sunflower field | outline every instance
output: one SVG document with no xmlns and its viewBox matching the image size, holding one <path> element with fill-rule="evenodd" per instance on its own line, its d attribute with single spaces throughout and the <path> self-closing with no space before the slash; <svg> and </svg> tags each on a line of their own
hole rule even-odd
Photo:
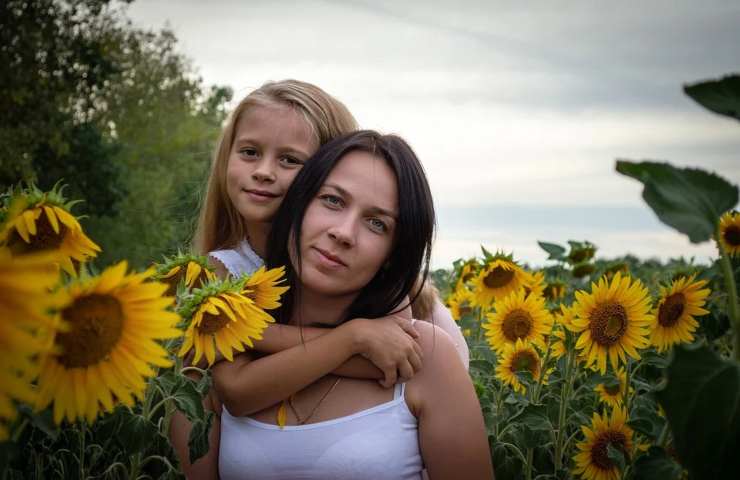
<svg viewBox="0 0 740 480">
<path fill-rule="evenodd" d="M 541 241 L 540 245 L 549 255 L 547 265 L 536 270 L 518 262 L 514 254 L 483 248 L 481 257 L 460 259 L 448 270 L 434 271 L 434 281 L 470 344 L 470 370 L 486 421 L 497 479 L 627 479 L 738 478 L 740 471 L 740 326 L 737 285 L 740 278 L 740 218 L 737 187 L 714 173 L 662 163 L 619 160 L 616 171 L 644 184 L 643 198 L 661 220 L 694 242 L 715 241 L 718 258 L 707 266 L 680 259 L 663 263 L 630 257 L 609 260 L 597 258 L 597 246 L 588 241 L 569 241 L 567 246 Z M 188 445 L 191 462 L 206 453 L 212 415 L 202 404 L 210 387 L 209 366 L 253 346 L 269 323 L 284 291 L 282 269 L 262 270 L 241 278 L 219 280 L 204 257 L 181 252 L 141 271 L 131 270 L 125 260 L 97 269 L 95 260 L 103 251 L 85 231 L 61 185 L 44 191 L 32 185 L 13 187 L 0 198 L 0 479 L 105 479 L 183 478 L 168 436 L 174 417 L 185 416 L 193 426 Z M 740 120 L 740 75 L 685 87 L 687 94 L 711 110 Z"/>
<path fill-rule="evenodd" d="M 483 248 L 481 258 L 459 259 L 450 272 L 436 272 L 436 279 L 470 346 L 471 371 L 486 419 L 497 478 L 614 480 L 619 479 L 740 478 L 740 317 L 737 286 L 740 279 L 740 214 L 734 209 L 738 202 L 738 188 L 717 175 L 699 169 L 677 168 L 665 163 L 619 161 L 615 170 L 644 184 L 643 197 L 659 219 L 696 243 L 712 240 L 717 245 L 717 259 L 709 266 L 679 259 L 666 262 L 642 261 L 630 256 L 609 261 L 596 258 L 597 246 L 587 241 L 569 241 L 567 246 L 538 242 L 549 255 L 546 267 L 531 270 L 503 252 L 492 253 Z M 740 75 L 685 87 L 686 93 L 708 109 L 740 120 Z"/>
</svg>

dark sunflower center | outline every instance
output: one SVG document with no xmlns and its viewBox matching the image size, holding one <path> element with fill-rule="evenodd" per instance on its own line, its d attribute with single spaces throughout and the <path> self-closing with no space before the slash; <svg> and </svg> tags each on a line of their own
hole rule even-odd
<svg viewBox="0 0 740 480">
<path fill-rule="evenodd" d="M 726 243 L 731 246 L 736 247 L 740 246 L 740 227 L 734 225 L 730 225 L 725 231 L 723 236 Z"/>
<path fill-rule="evenodd" d="M 170 296 L 174 296 L 177 292 L 177 288 L 180 282 L 184 275 L 184 271 L 182 267 L 172 276 L 163 280 L 169 285 L 168 289 L 164 295 Z"/>
<path fill-rule="evenodd" d="M 629 454 L 627 450 L 626 437 L 622 432 L 610 430 L 602 433 L 597 437 L 591 449 L 591 458 L 593 463 L 601 470 L 610 470 L 616 467 L 615 463 L 608 457 L 608 446 L 610 445 L 621 452 L 627 459 Z"/>
<path fill-rule="evenodd" d="M 538 373 L 538 360 L 534 354 L 531 351 L 526 350 L 515 353 L 511 362 L 511 368 L 514 373 L 528 371 L 535 377 Z"/>
<path fill-rule="evenodd" d="M 606 303 L 597 306 L 591 315 L 590 324 L 590 332 L 592 337 L 595 342 L 602 346 L 610 346 L 618 342 L 625 332 L 627 328 L 628 320 L 626 311 L 623 306 L 617 303 Z"/>
<path fill-rule="evenodd" d="M 215 315 L 208 313 L 204 313 L 201 322 L 198 327 L 199 332 L 203 334 L 212 334 L 218 332 L 222 328 L 228 323 L 229 319 L 226 315 Z"/>
<path fill-rule="evenodd" d="M 515 275 L 515 271 L 502 268 L 504 267 L 497 266 L 489 272 L 483 280 L 486 287 L 493 289 L 502 287 L 507 285 L 511 282 Z"/>
<path fill-rule="evenodd" d="M 30 235 L 30 243 L 26 243 L 17 232 L 14 232 L 10 239 L 9 244 L 12 252 L 17 254 L 37 252 L 40 251 L 57 249 L 61 244 L 68 228 L 63 224 L 59 222 L 59 233 L 55 232 L 45 213 L 42 213 L 35 223 L 37 232 L 36 235 Z"/>
<path fill-rule="evenodd" d="M 621 383 L 616 383 L 618 384 L 605 385 L 604 387 L 604 391 L 608 394 L 612 396 L 615 396 L 620 393 L 621 389 Z"/>
<path fill-rule="evenodd" d="M 686 303 L 686 299 L 683 293 L 678 292 L 667 297 L 664 303 L 660 306 L 658 314 L 658 320 L 660 325 L 666 327 L 671 327 L 677 323 L 683 313 Z"/>
<path fill-rule="evenodd" d="M 461 316 L 467 315 L 471 313 L 472 312 L 472 308 L 468 305 L 467 304 L 459 306 L 459 312 Z"/>
<path fill-rule="evenodd" d="M 532 328 L 533 320 L 529 313 L 520 309 L 514 309 L 503 320 L 502 328 L 504 335 L 509 341 L 514 342 L 518 339 L 527 337 Z"/>
<path fill-rule="evenodd" d="M 123 326 L 124 316 L 121 304 L 116 298 L 106 295 L 95 294 L 79 298 L 61 312 L 62 317 L 70 326 L 70 331 L 57 333 L 56 342 L 62 349 L 62 353 L 58 361 L 67 368 L 85 367 L 96 364 L 108 356 L 121 337 Z"/>
</svg>

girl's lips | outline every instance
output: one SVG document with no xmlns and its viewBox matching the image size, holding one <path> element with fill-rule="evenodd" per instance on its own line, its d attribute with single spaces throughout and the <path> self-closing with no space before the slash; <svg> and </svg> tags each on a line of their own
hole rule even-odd
<svg viewBox="0 0 740 480">
<path fill-rule="evenodd" d="M 244 191 L 253 201 L 261 203 L 265 203 L 279 197 L 277 194 L 270 192 L 260 190 L 256 190 L 252 189 L 248 190 L 245 189 Z"/>
</svg>

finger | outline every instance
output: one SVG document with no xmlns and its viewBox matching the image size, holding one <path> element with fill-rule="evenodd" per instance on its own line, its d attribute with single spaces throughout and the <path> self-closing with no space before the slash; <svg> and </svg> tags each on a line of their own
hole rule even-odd
<svg viewBox="0 0 740 480">
<path fill-rule="evenodd" d="M 410 319 L 398 318 L 397 323 L 403 330 L 413 338 L 419 338 L 419 333 L 415 327 L 414 328 L 413 323 Z"/>
<path fill-rule="evenodd" d="M 413 347 L 415 352 L 420 359 L 423 359 L 423 350 L 421 346 L 416 342 L 413 342 Z"/>
<path fill-rule="evenodd" d="M 414 372 L 417 373 L 421 371 L 423 363 L 422 362 L 421 358 L 415 352 L 409 356 L 408 360 L 412 367 Z"/>
<path fill-rule="evenodd" d="M 398 370 L 400 375 L 399 382 L 402 382 L 411 378 L 414 376 L 414 370 L 411 364 L 408 360 L 404 360 L 399 366 Z"/>
<path fill-rule="evenodd" d="M 392 387 L 397 381 L 398 374 L 397 370 L 395 366 L 384 371 L 385 377 L 383 386 L 386 388 Z"/>
</svg>

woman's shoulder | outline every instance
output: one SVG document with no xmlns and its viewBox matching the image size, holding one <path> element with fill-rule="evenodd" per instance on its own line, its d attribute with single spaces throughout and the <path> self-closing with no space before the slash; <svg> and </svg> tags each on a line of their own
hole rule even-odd
<svg viewBox="0 0 740 480">
<path fill-rule="evenodd" d="M 437 326 L 423 321 L 413 323 L 419 334 L 418 342 L 422 349 L 423 356 L 421 370 L 407 382 L 406 391 L 406 399 L 410 409 L 418 417 L 423 410 L 425 400 L 444 392 L 449 389 L 448 382 L 458 378 L 467 377 L 468 373 L 463 363 L 451 337 L 444 330 Z"/>
</svg>

